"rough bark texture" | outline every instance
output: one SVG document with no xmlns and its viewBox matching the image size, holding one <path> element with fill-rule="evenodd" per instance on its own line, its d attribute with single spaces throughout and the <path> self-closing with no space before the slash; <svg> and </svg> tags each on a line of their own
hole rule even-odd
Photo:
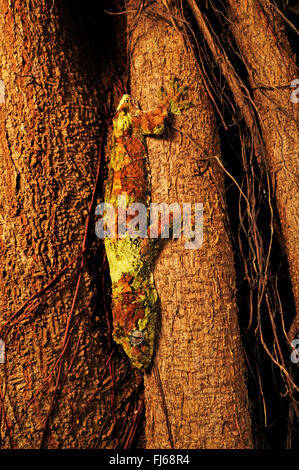
<svg viewBox="0 0 299 470">
<path fill-rule="evenodd" d="M 80 32 L 73 30 L 67 7 L 61 2 L 0 0 L 0 77 L 5 83 L 5 103 L 0 105 L 0 190 L 1 212 L 0 329 L 29 296 L 36 293 L 81 251 L 85 222 L 95 180 L 98 154 L 100 96 L 97 89 L 99 85 L 87 60 Z M 61 368 L 61 376 L 66 382 L 58 388 L 57 403 L 50 416 L 48 431 L 43 435 L 59 368 L 45 381 L 59 357 L 76 284 L 77 262 L 58 286 L 53 295 L 27 318 L 14 326 L 6 338 L 6 365 L 0 364 L 1 418 L 1 447 L 35 448 L 41 445 L 51 448 L 64 447 L 111 447 L 111 433 L 118 415 L 111 416 L 111 381 L 105 367 L 107 356 L 97 337 L 92 334 L 87 306 L 91 296 L 90 278 L 85 269 L 81 282 L 78 300 L 70 325 L 68 347 Z M 112 406 L 118 407 L 117 392 Z M 120 367 L 118 377 L 124 380 Z M 98 257 L 98 269 L 103 261 Z"/>
<path fill-rule="evenodd" d="M 299 289 L 298 254 L 299 238 L 298 234 L 299 210 L 298 177 L 299 164 L 298 157 L 299 146 L 298 131 L 298 105 L 291 102 L 292 89 L 287 87 L 291 81 L 297 77 L 297 69 L 292 57 L 290 47 L 286 38 L 283 25 L 280 17 L 267 0 L 259 2 L 255 0 L 228 0 L 231 28 L 248 72 L 251 85 L 254 90 L 254 103 L 257 110 L 267 152 L 267 161 L 270 171 L 285 242 L 298 320 L 293 325 L 290 337 L 295 336 L 299 329 Z"/>
<path fill-rule="evenodd" d="M 149 138 L 147 142 L 151 169 L 153 202 L 202 202 L 204 206 L 204 242 L 199 250 L 188 250 L 184 248 L 184 240 L 167 242 L 155 266 L 154 277 L 161 303 L 161 321 L 156 356 L 156 367 L 159 371 L 163 393 L 158 385 L 157 372 L 153 371 L 145 377 L 146 421 L 146 445 L 150 448 L 170 448 L 172 440 L 175 448 L 252 448 L 251 427 L 245 378 L 245 373 L 235 299 L 235 273 L 232 248 L 225 228 L 225 219 L 222 206 L 224 191 L 224 178 L 213 155 L 219 157 L 219 138 L 215 134 L 215 121 L 213 112 L 191 54 L 187 53 L 180 35 L 162 20 L 142 15 L 133 31 L 131 66 L 131 94 L 138 99 L 143 109 L 155 108 L 158 101 L 157 94 L 162 84 L 167 89 L 170 77 L 174 74 L 189 88 L 189 97 L 194 106 L 175 120 L 173 124 L 181 129 L 181 133 L 170 128 L 167 137 L 162 139 Z M 134 23 L 133 14 L 129 18 L 129 31 Z M 208 167 L 199 160 L 210 158 Z M 130 2 L 130 9 L 135 7 L 137 2 Z M 199 149 L 191 142 L 190 137 L 198 144 Z M 169 419 L 168 427 L 166 413 Z"/>
</svg>

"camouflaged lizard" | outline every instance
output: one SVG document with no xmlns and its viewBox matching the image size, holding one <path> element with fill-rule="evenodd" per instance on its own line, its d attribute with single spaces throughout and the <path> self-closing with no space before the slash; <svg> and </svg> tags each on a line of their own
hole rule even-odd
<svg viewBox="0 0 299 470">
<path fill-rule="evenodd" d="M 122 239 L 117 234 L 115 238 L 105 238 L 105 247 L 108 260 L 112 286 L 113 339 L 122 346 L 134 367 L 146 369 L 150 366 L 153 356 L 155 337 L 155 328 L 157 312 L 157 294 L 154 284 L 151 266 L 158 252 L 157 239 L 142 238 L 131 238 L 127 235 Z M 154 111 L 145 112 L 141 110 L 136 100 L 127 94 L 122 97 L 117 108 L 113 123 L 112 147 L 108 172 L 108 176 L 105 193 L 105 201 L 117 208 L 119 195 L 126 195 L 128 205 L 135 202 L 140 202 L 149 207 L 151 190 L 150 185 L 150 175 L 146 151 L 145 136 L 160 135 L 164 132 L 166 119 L 170 113 L 179 114 L 191 104 L 183 100 L 187 90 L 179 85 L 177 80 L 171 80 L 171 90 L 167 96 L 162 89 L 160 103 Z"/>
</svg>

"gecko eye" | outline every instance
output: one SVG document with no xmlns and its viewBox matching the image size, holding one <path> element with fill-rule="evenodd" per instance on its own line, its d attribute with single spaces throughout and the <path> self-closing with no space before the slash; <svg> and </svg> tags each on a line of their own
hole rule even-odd
<svg viewBox="0 0 299 470">
<path fill-rule="evenodd" d="M 144 334 L 142 331 L 138 330 L 135 330 L 131 333 L 130 338 L 130 342 L 132 346 L 137 346 L 144 342 Z"/>
</svg>

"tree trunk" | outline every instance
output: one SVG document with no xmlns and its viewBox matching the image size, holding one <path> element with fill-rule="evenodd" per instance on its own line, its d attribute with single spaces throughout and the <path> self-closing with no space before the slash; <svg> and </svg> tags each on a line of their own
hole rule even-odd
<svg viewBox="0 0 299 470">
<path fill-rule="evenodd" d="M 290 341 L 294 338 L 299 331 L 299 299 L 298 248 L 299 244 L 298 227 L 299 215 L 298 172 L 299 168 L 298 155 L 299 146 L 298 135 L 298 104 L 291 102 L 291 94 L 293 90 L 289 87 L 291 81 L 297 77 L 297 69 L 292 57 L 290 48 L 280 16 L 268 0 L 263 0 L 259 3 L 255 0 L 227 0 L 229 8 L 230 25 L 243 60 L 246 66 L 253 91 L 254 101 L 258 115 L 267 153 L 266 162 L 270 169 L 282 230 L 284 237 L 297 314 L 289 333 Z"/>
<path fill-rule="evenodd" d="M 90 447 L 112 447 L 112 431 L 120 411 L 124 413 L 124 406 L 118 403 L 118 392 L 124 389 L 125 377 L 122 363 L 118 364 L 118 375 L 122 383 L 117 392 L 112 394 L 113 376 L 109 377 L 107 353 L 91 330 L 89 305 L 92 294 L 90 280 L 81 257 L 42 296 L 38 296 L 19 309 L 30 296 L 38 292 L 80 253 L 85 230 L 85 222 L 96 179 L 100 129 L 99 112 L 101 100 L 108 100 L 93 66 L 93 61 L 86 58 L 86 44 L 80 31 L 76 30 L 68 9 L 62 2 L 0 0 L 0 77 L 5 83 L 5 103 L 0 105 L 0 192 L 1 208 L 0 335 L 6 342 L 6 364 L 0 364 L 0 415 L 1 447 L 29 448 Z M 132 375 L 128 385 L 132 388 L 137 381 Z M 101 269 L 102 259 L 97 256 L 97 270 Z M 74 309 L 72 305 L 76 288 L 78 293 Z M 91 227 L 95 243 L 99 243 Z"/>
<path fill-rule="evenodd" d="M 108 304 L 99 294 L 100 284 L 108 291 L 103 273 L 103 251 L 94 231 L 94 201 L 104 177 L 99 168 L 99 146 L 104 147 L 111 102 L 115 104 L 123 93 L 130 92 L 145 110 L 156 108 L 161 85 L 168 91 L 173 74 L 189 88 L 188 95 L 193 107 L 169 120 L 166 134 L 159 138 L 147 137 L 153 202 L 204 203 L 204 241 L 200 249 L 185 249 L 185 238 L 165 244 L 153 270 L 160 301 L 159 321 L 154 366 L 145 378 L 146 424 L 146 446 L 150 448 L 253 448 L 245 368 L 238 319 L 234 257 L 225 223 L 225 184 L 214 111 L 193 55 L 182 38 L 178 6 L 193 6 L 194 2 L 129 0 L 128 5 L 128 33 L 131 89 L 125 90 L 123 84 L 126 78 L 122 56 L 126 41 L 123 25 L 125 15 L 102 16 L 104 8 L 122 10 L 117 1 L 87 2 L 73 0 L 70 7 L 65 1 L 0 0 L 0 412 L 0 447 L 5 448 L 118 448 L 131 446 L 142 410 L 142 374 L 130 368 L 129 363 L 111 341 Z M 290 333 L 291 340 L 298 328 L 297 218 L 298 192 L 295 186 L 296 154 L 298 148 L 296 104 L 290 100 L 292 90 L 286 87 L 297 76 L 283 27 L 269 0 L 227 0 L 232 30 L 249 74 L 255 105 L 266 146 L 267 156 L 285 240 L 297 311 Z M 195 18 L 230 88 L 249 129 L 255 132 L 255 111 L 248 104 L 233 68 L 234 59 L 219 48 L 201 8 L 203 21 Z M 1 349 L 2 339 L 5 345 L 5 364 Z M 139 433 L 139 445 L 144 437 Z"/>
<path fill-rule="evenodd" d="M 216 134 L 213 111 L 191 53 L 186 50 L 181 35 L 171 26 L 161 19 L 151 16 L 151 8 L 146 8 L 137 19 L 133 12 L 128 16 L 128 25 L 131 36 L 131 94 L 140 101 L 142 109 L 151 109 L 157 105 L 159 88 L 163 85 L 166 90 L 169 86 L 169 78 L 175 74 L 183 85 L 189 85 L 188 96 L 193 106 L 174 122 L 174 127 L 169 127 L 167 136 L 161 139 L 147 138 L 151 175 L 151 200 L 155 202 L 204 203 L 204 240 L 201 248 L 196 250 L 184 249 L 184 239 L 167 242 L 155 265 L 154 277 L 161 304 L 161 321 L 154 369 L 145 378 L 146 420 L 146 446 L 152 448 L 252 448 L 251 426 L 235 295 L 236 291 L 233 253 L 225 226 L 225 218 L 222 204 L 224 193 L 224 178 L 217 160 L 220 156 L 219 140 Z M 156 2 L 152 8 L 167 16 L 161 2 Z M 136 8 L 138 2 L 132 0 L 128 10 Z"/>
</svg>

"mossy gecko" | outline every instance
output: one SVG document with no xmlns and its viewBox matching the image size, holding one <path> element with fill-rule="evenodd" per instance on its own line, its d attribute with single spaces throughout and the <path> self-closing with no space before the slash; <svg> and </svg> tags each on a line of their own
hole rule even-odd
<svg viewBox="0 0 299 470">
<path fill-rule="evenodd" d="M 158 252 L 158 239 L 143 238 L 130 238 L 127 233 L 124 237 L 105 238 L 105 247 L 108 260 L 112 286 L 113 339 L 122 346 L 134 367 L 146 369 L 150 366 L 153 357 L 158 296 L 154 284 L 152 270 L 152 264 Z M 114 118 L 110 161 L 108 169 L 108 176 L 105 193 L 105 202 L 113 205 L 118 210 L 119 195 L 126 195 L 127 204 L 138 202 L 149 207 L 151 190 L 150 183 L 150 175 L 146 151 L 145 136 L 160 135 L 164 132 L 166 118 L 171 114 L 181 114 L 183 110 L 188 108 L 190 104 L 184 100 L 186 88 L 181 87 L 175 78 L 171 83 L 170 92 L 167 94 L 161 89 L 160 103 L 154 111 L 145 112 L 141 110 L 136 100 L 129 95 L 123 95 L 120 101 Z"/>
</svg>

